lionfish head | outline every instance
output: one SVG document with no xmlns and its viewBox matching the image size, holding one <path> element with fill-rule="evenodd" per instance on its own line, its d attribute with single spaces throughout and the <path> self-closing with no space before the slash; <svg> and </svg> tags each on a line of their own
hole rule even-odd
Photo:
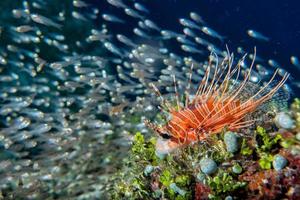
<svg viewBox="0 0 300 200">
<path fill-rule="evenodd" d="M 149 121 L 150 120 L 145 120 L 144 122 L 147 127 L 152 130 L 164 139 L 170 139 L 172 137 L 170 133 L 168 131 L 164 125 L 163 127 Z"/>
</svg>

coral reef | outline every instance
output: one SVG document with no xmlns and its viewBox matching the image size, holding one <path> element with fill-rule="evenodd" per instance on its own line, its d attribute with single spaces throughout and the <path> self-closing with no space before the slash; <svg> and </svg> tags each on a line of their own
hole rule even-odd
<svg viewBox="0 0 300 200">
<path fill-rule="evenodd" d="M 299 121 L 300 101 L 296 98 L 287 113 L 290 114 L 279 114 L 283 123 L 287 121 L 290 126 L 280 127 L 276 128 L 276 116 L 274 116 L 274 120 L 265 126 L 258 126 L 254 129 L 250 128 L 241 131 L 250 131 L 253 133 L 245 135 L 224 130 L 222 134 L 210 136 L 207 140 L 191 144 L 185 147 L 179 148 L 163 157 L 156 156 L 156 143 L 157 139 L 155 137 L 149 138 L 145 137 L 140 133 L 136 133 L 131 149 L 130 156 L 124 161 L 124 165 L 120 170 L 112 179 L 111 185 L 108 188 L 113 199 L 169 199 L 173 200 L 193 199 L 197 200 L 208 199 L 295 199 L 300 199 L 300 178 L 299 129 L 300 131 Z"/>
</svg>

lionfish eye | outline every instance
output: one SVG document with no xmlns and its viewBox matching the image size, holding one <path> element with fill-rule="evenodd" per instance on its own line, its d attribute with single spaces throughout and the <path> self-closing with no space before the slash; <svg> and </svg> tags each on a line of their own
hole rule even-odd
<svg viewBox="0 0 300 200">
<path fill-rule="evenodd" d="M 171 135 L 165 132 L 164 133 L 160 133 L 160 136 L 165 139 L 170 139 L 171 137 Z"/>
</svg>

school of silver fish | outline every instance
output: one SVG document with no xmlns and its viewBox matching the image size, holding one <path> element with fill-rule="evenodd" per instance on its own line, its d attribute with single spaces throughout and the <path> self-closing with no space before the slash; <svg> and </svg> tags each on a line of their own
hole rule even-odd
<svg viewBox="0 0 300 200">
<path fill-rule="evenodd" d="M 0 5 L 3 10 L 0 15 L 0 162 L 0 198 L 15 199 L 22 196 L 26 199 L 56 198 L 69 199 L 105 199 L 105 183 L 118 164 L 115 160 L 122 161 L 134 133 L 138 131 L 148 133 L 143 121 L 144 117 L 154 116 L 157 111 L 155 106 L 156 97 L 148 84 L 153 83 L 164 91 L 165 96 L 174 92 L 172 75 L 176 76 L 179 91 L 184 91 L 193 64 L 192 83 L 196 86 L 205 71 L 207 57 L 212 54 L 217 55 L 220 59 L 226 56 L 226 38 L 208 25 L 201 15 L 192 11 L 186 16 L 177 20 L 181 30 L 172 30 L 151 19 L 151 9 L 147 7 L 147 1 L 137 0 L 98 0 L 99 8 L 87 0 L 27 0 L 18 1 L 2 0 Z M 251 80 L 255 83 L 262 82 L 270 76 L 275 68 L 280 68 L 279 75 L 286 72 L 276 60 L 260 58 L 259 53 L 256 58 L 255 71 L 251 75 Z M 254 39 L 268 42 L 270 38 L 254 30 L 248 30 L 247 34 Z M 244 74 L 253 58 L 253 54 L 247 54 L 244 58 L 242 65 Z M 237 57 L 243 57 L 246 51 L 244 46 L 231 50 L 237 53 Z M 299 58 L 291 56 L 291 64 L 300 69 Z M 289 82 L 283 89 L 290 91 Z"/>
</svg>

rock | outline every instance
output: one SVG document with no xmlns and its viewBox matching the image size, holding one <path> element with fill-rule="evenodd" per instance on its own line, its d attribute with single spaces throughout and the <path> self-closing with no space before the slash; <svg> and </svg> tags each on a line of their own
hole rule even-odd
<svg viewBox="0 0 300 200">
<path fill-rule="evenodd" d="M 154 197 L 156 198 L 160 198 L 162 196 L 163 192 L 159 189 L 158 189 L 154 191 Z"/>
<path fill-rule="evenodd" d="M 293 146 L 291 149 L 291 154 L 295 156 L 300 154 L 300 148 L 296 146 Z"/>
<path fill-rule="evenodd" d="M 286 166 L 288 162 L 286 158 L 279 154 L 278 154 L 274 156 L 273 165 L 274 169 L 277 171 L 281 170 L 282 169 Z"/>
<path fill-rule="evenodd" d="M 185 192 L 187 191 L 183 190 L 176 185 L 176 183 L 172 183 L 171 182 L 170 187 L 175 193 L 181 194 L 179 195 L 183 196 L 187 193 Z"/>
<path fill-rule="evenodd" d="M 232 196 L 227 196 L 226 195 L 225 200 L 233 200 Z"/>
<path fill-rule="evenodd" d="M 200 172 L 197 174 L 197 180 L 202 183 L 203 183 L 206 177 L 206 175 L 204 173 Z"/>
<path fill-rule="evenodd" d="M 238 164 L 237 164 L 232 167 L 232 171 L 236 174 L 240 174 L 242 171 L 242 167 Z"/>
<path fill-rule="evenodd" d="M 238 151 L 239 149 L 239 137 L 236 133 L 232 132 L 226 132 L 224 136 L 224 140 L 226 147 L 227 151 L 231 153 L 234 153 Z"/>
<path fill-rule="evenodd" d="M 280 128 L 287 129 L 291 129 L 295 127 L 295 122 L 291 117 L 290 115 L 284 112 L 279 112 L 281 113 L 277 113 L 276 118 L 275 116 L 274 121 L 277 127 Z"/>
<path fill-rule="evenodd" d="M 296 138 L 299 142 L 300 141 L 300 132 L 296 134 Z"/>
<path fill-rule="evenodd" d="M 203 158 L 202 160 L 201 158 L 200 164 L 200 168 L 202 172 L 209 175 L 210 174 L 214 174 L 212 173 L 216 172 L 217 168 L 217 165 L 215 161 L 211 159 L 207 158 Z"/>
<path fill-rule="evenodd" d="M 151 165 L 147 165 L 144 170 L 144 174 L 148 176 L 149 175 L 151 174 L 154 169 L 155 168 Z"/>
</svg>

